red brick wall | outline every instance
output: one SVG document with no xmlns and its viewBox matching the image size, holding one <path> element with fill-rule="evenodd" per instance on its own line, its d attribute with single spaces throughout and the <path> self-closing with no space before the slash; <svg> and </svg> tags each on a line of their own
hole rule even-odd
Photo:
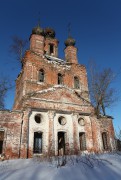
<svg viewBox="0 0 121 180">
<path fill-rule="evenodd" d="M 77 48 L 73 46 L 69 46 L 65 48 L 65 57 L 66 61 L 72 63 L 76 63 L 77 64 L 78 63 L 77 56 Z"/>
<path fill-rule="evenodd" d="M 16 109 L 20 108 L 22 97 L 28 93 L 36 92 L 43 89 L 46 89 L 53 86 L 53 85 L 57 85 L 58 81 L 58 73 L 61 73 L 63 76 L 63 84 L 70 88 L 74 88 L 74 76 L 76 76 L 79 78 L 80 82 L 80 87 L 82 91 L 88 91 L 87 79 L 86 70 L 84 66 L 76 64 L 68 65 L 63 65 L 55 64 L 51 62 L 50 62 L 46 59 L 44 59 L 40 57 L 29 51 L 27 51 L 24 60 L 24 64 L 23 69 L 16 81 L 16 95 L 15 100 L 14 109 Z M 45 79 L 44 83 L 38 83 L 39 70 L 42 69 L 43 69 L 45 73 Z"/>
<path fill-rule="evenodd" d="M 19 158 L 20 142 L 21 125 L 22 117 L 22 113 L 17 111 L 16 112 L 4 111 L 0 111 L 0 129 L 1 127 L 4 131 L 4 137 L 3 150 L 3 154 L 4 152 L 6 156 L 9 156 L 9 158 Z"/>
<path fill-rule="evenodd" d="M 110 151 L 114 149 L 115 149 L 115 147 L 111 147 L 114 145 L 114 130 L 113 126 L 112 119 L 107 117 L 103 117 L 98 119 L 94 116 L 92 118 L 91 116 L 92 126 L 93 142 L 94 146 L 94 150 L 95 152 L 99 152 L 104 151 L 102 143 L 102 133 L 105 132 L 107 133 L 108 143 L 108 147 Z M 112 145 L 111 146 L 111 141 L 112 141 Z M 101 143 L 101 148 L 100 146 Z"/>
</svg>

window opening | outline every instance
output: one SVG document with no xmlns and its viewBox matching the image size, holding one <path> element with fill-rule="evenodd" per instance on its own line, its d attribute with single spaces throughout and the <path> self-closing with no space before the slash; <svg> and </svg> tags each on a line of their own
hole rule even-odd
<svg viewBox="0 0 121 180">
<path fill-rule="evenodd" d="M 79 84 L 79 80 L 78 77 L 74 77 L 74 88 L 79 89 L 80 88 Z"/>
<path fill-rule="evenodd" d="M 107 137 L 107 133 L 105 132 L 103 132 L 102 135 L 103 146 L 104 150 L 107 150 L 108 148 Z"/>
<path fill-rule="evenodd" d="M 58 120 L 59 124 L 61 125 L 65 125 L 66 123 L 66 118 L 62 116 L 60 116 Z"/>
<path fill-rule="evenodd" d="M 79 134 L 80 147 L 80 150 L 84 151 L 85 149 L 86 151 L 86 139 L 85 134 L 86 133 L 82 132 L 80 133 Z"/>
<path fill-rule="evenodd" d="M 35 122 L 37 123 L 41 123 L 41 114 L 37 114 L 36 116 L 35 114 Z"/>
<path fill-rule="evenodd" d="M 79 125 L 84 126 L 85 124 L 85 122 L 83 118 L 79 118 L 78 121 Z"/>
<path fill-rule="evenodd" d="M 62 74 L 59 73 L 58 76 L 58 84 L 63 84 L 63 78 Z"/>
<path fill-rule="evenodd" d="M 50 44 L 50 55 L 54 53 L 54 45 L 52 44 Z"/>
<path fill-rule="evenodd" d="M 4 135 L 4 131 L 0 131 L 0 154 L 2 154 L 3 148 Z"/>
<path fill-rule="evenodd" d="M 34 147 L 33 152 L 36 153 L 42 153 L 42 133 L 40 132 L 34 132 Z"/>
<path fill-rule="evenodd" d="M 44 70 L 42 68 L 39 72 L 39 80 L 40 82 L 44 82 Z"/>
</svg>

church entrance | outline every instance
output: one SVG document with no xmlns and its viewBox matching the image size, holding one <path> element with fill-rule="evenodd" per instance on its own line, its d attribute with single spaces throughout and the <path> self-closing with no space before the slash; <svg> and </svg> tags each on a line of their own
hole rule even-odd
<svg viewBox="0 0 121 180">
<path fill-rule="evenodd" d="M 4 135 L 4 131 L 0 131 L 0 154 L 2 154 L 3 149 L 3 145 Z"/>
<path fill-rule="evenodd" d="M 63 132 L 58 132 L 58 154 L 59 156 L 63 156 L 65 153 L 65 134 L 67 133 Z"/>
<path fill-rule="evenodd" d="M 42 133 L 40 132 L 34 132 L 34 147 L 33 151 L 34 153 L 38 153 L 38 154 L 42 153 Z"/>
</svg>

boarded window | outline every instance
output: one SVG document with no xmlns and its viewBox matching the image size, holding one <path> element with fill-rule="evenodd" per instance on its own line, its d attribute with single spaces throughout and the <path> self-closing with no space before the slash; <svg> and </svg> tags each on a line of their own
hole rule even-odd
<svg viewBox="0 0 121 180">
<path fill-rule="evenodd" d="M 2 154 L 3 148 L 4 135 L 4 131 L 0 131 L 0 154 Z"/>
<path fill-rule="evenodd" d="M 34 135 L 34 147 L 33 152 L 36 153 L 42 153 L 42 133 L 40 132 L 35 132 Z"/>
<path fill-rule="evenodd" d="M 39 72 L 39 80 L 40 82 L 44 82 L 44 70 L 42 68 Z"/>
<path fill-rule="evenodd" d="M 80 88 L 79 81 L 78 77 L 74 77 L 74 88 L 79 89 Z"/>
<path fill-rule="evenodd" d="M 79 137 L 80 145 L 80 150 L 82 151 L 86 150 L 86 139 L 85 134 L 86 133 L 83 132 L 79 133 Z"/>
<path fill-rule="evenodd" d="M 105 132 L 103 132 L 102 135 L 103 148 L 104 150 L 108 150 L 107 135 L 107 133 Z"/>
<path fill-rule="evenodd" d="M 58 84 L 63 84 L 63 78 L 62 74 L 59 73 L 58 76 Z"/>
</svg>

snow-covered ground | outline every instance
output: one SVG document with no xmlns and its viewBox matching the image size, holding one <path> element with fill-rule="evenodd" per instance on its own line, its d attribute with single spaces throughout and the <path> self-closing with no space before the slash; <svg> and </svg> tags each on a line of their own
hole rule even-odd
<svg viewBox="0 0 121 180">
<path fill-rule="evenodd" d="M 66 159 L 67 163 L 63 166 L 58 166 L 58 161 L 59 160 L 54 158 L 54 159 L 49 162 L 45 160 L 41 161 L 40 160 L 39 158 L 35 159 L 26 159 L 12 160 L 0 162 L 0 180 L 121 180 L 121 155 L 115 154 L 101 154 L 103 155 L 98 155 L 84 156 L 78 157 L 80 156 L 73 157 L 71 156 Z M 60 158 L 59 162 L 61 162 Z"/>
</svg>

